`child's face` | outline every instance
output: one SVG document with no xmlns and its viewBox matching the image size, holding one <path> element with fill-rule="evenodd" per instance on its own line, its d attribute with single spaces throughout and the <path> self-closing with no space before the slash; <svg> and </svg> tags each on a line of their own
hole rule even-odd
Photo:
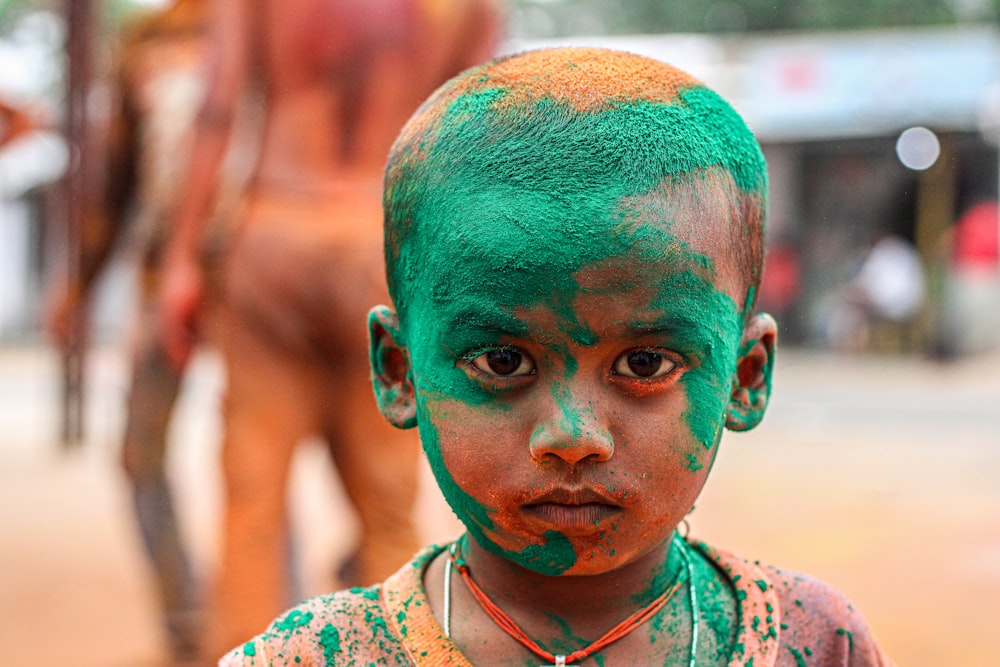
<svg viewBox="0 0 1000 667">
<path fill-rule="evenodd" d="M 495 221 L 474 202 L 456 206 L 456 216 L 481 212 L 481 219 L 458 239 L 449 233 L 424 249 L 435 272 L 425 271 L 401 327 L 416 397 L 416 412 L 422 440 L 437 480 L 452 508 L 481 545 L 535 571 L 550 574 L 595 574 L 618 568 L 663 545 L 698 497 L 716 455 L 743 350 L 743 288 L 728 255 L 695 239 L 689 230 L 703 225 L 729 229 L 715 220 L 690 219 L 706 214 L 704 207 L 693 213 L 672 209 L 669 221 L 624 223 L 621 209 L 602 217 L 586 207 L 540 210 L 532 197 L 504 192 L 505 215 Z M 566 220 L 576 214 L 593 220 L 584 236 L 569 234 Z M 531 234 L 509 220 L 524 220 Z M 657 219 L 646 207 L 641 219 Z"/>
</svg>

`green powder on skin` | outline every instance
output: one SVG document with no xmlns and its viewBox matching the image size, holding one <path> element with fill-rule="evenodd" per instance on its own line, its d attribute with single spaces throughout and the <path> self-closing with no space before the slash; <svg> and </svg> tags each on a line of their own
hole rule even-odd
<svg viewBox="0 0 1000 667">
<path fill-rule="evenodd" d="M 551 613 L 547 613 L 548 619 L 559 627 L 561 636 L 553 639 L 547 647 L 550 652 L 556 654 L 570 654 L 589 645 L 592 641 L 574 634 L 572 629 L 566 621 L 560 617 Z"/>
<path fill-rule="evenodd" d="M 851 632 L 843 628 L 838 628 L 835 632 L 839 635 L 847 637 L 849 644 L 849 652 L 853 652 L 853 636 Z"/>
<path fill-rule="evenodd" d="M 403 338 L 416 370 L 418 423 L 431 466 L 445 496 L 478 543 L 534 570 L 557 574 L 572 568 L 576 558 L 568 540 L 554 531 L 518 555 L 499 548 L 489 537 L 492 511 L 464 492 L 451 476 L 440 450 L 435 422 L 446 423 L 449 400 L 503 413 L 506 407 L 496 393 L 474 381 L 455 363 L 474 347 L 500 343 L 502 330 L 517 337 L 528 334 L 515 312 L 542 304 L 551 310 L 565 332 L 578 344 L 591 344 L 597 338 L 580 320 L 573 305 L 581 290 L 576 277 L 578 271 L 627 255 L 643 255 L 662 271 L 651 306 L 672 314 L 680 330 L 678 337 L 700 352 L 681 380 L 689 405 L 683 416 L 701 450 L 686 453 L 692 473 L 710 464 L 720 438 L 744 315 L 729 296 L 715 289 L 712 262 L 694 253 L 670 233 L 671 219 L 643 225 L 628 221 L 637 214 L 622 203 L 663 185 L 665 178 L 722 166 L 745 193 L 764 192 L 764 169 L 758 146 L 728 105 L 709 90 L 697 87 L 683 90 L 676 104 L 645 102 L 620 103 L 609 111 L 576 116 L 569 124 L 549 120 L 566 117 L 567 109 L 545 98 L 522 110 L 522 119 L 511 124 L 508 111 L 495 111 L 506 92 L 498 88 L 466 94 L 453 102 L 437 127 L 419 141 L 419 149 L 391 166 L 387 179 L 387 212 L 399 229 L 390 225 L 387 252 Z M 567 398 L 557 393 L 570 428 L 578 428 L 584 418 Z M 573 356 L 564 353 L 567 375 L 575 371 Z"/>
<path fill-rule="evenodd" d="M 807 667 L 807 664 L 801 652 L 797 650 L 797 649 L 790 645 L 786 645 L 788 649 L 794 657 L 797 667 Z"/>
<path fill-rule="evenodd" d="M 332 667 L 335 663 L 337 656 L 335 655 L 341 652 L 340 634 L 337 628 L 330 624 L 326 624 L 319 633 L 319 642 L 322 649 L 325 662 L 327 667 Z"/>
<path fill-rule="evenodd" d="M 275 623 L 273 627 L 274 631 L 281 631 L 289 634 L 310 623 L 314 616 L 312 612 L 304 612 L 300 610 L 293 610 L 284 617 Z"/>
<path fill-rule="evenodd" d="M 568 538 L 558 531 L 550 530 L 542 535 L 543 543 L 528 546 L 520 552 L 513 553 L 508 551 L 503 552 L 510 559 L 533 571 L 552 576 L 561 574 L 570 568 L 576 561 L 576 555 L 572 545 Z"/>
</svg>

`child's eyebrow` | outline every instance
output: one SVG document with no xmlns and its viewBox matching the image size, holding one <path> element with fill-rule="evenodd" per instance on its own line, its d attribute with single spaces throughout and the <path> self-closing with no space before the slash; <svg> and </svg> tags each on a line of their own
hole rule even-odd
<svg viewBox="0 0 1000 667">
<path fill-rule="evenodd" d="M 490 308 L 488 313 L 482 308 L 463 308 L 448 320 L 448 330 L 472 330 L 499 335 L 523 336 L 529 331 L 526 324 L 511 314 L 504 311 L 499 308 Z"/>
<path fill-rule="evenodd" d="M 694 345 L 704 345 L 712 343 L 718 334 L 716 327 L 711 325 L 711 321 L 686 314 L 669 313 L 659 318 L 636 320 L 625 323 L 623 328 L 626 335 L 662 336 L 682 340 Z"/>
</svg>

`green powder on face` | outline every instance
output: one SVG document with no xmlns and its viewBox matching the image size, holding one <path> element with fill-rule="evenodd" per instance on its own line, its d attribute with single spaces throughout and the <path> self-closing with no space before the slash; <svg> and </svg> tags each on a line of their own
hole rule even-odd
<svg viewBox="0 0 1000 667">
<path fill-rule="evenodd" d="M 519 552 L 513 552 L 505 550 L 499 551 L 502 555 L 526 568 L 542 574 L 553 576 L 562 574 L 575 564 L 577 558 L 571 542 L 567 537 L 558 531 L 550 530 L 543 535 L 543 543 L 529 546 Z"/>
<path fill-rule="evenodd" d="M 429 394 L 418 392 L 417 397 L 418 422 L 421 426 L 421 440 L 434 476 L 446 500 L 479 544 L 484 545 L 491 542 L 484 532 L 492 529 L 494 525 L 488 510 L 460 487 L 452 477 L 444 462 L 438 442 L 438 433 L 432 426 L 429 403 Z"/>
<path fill-rule="evenodd" d="M 256 647 L 255 642 L 251 640 L 243 646 L 243 652 L 246 657 L 256 657 Z"/>
</svg>

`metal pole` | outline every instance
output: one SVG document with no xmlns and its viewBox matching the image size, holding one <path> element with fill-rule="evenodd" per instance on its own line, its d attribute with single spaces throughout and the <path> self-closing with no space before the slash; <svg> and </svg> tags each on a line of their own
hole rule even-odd
<svg viewBox="0 0 1000 667">
<path fill-rule="evenodd" d="M 64 0 L 64 11 L 67 29 L 66 56 L 66 94 L 65 133 L 70 159 L 63 186 L 64 237 L 66 245 L 66 278 L 70 289 L 77 289 L 81 282 L 82 230 L 86 190 L 88 183 L 87 170 L 88 124 L 87 103 L 92 71 L 92 30 L 94 22 L 92 0 Z M 84 435 L 85 333 L 82 316 L 75 323 L 63 356 L 62 427 L 62 441 L 64 448 L 80 446 Z"/>
</svg>

